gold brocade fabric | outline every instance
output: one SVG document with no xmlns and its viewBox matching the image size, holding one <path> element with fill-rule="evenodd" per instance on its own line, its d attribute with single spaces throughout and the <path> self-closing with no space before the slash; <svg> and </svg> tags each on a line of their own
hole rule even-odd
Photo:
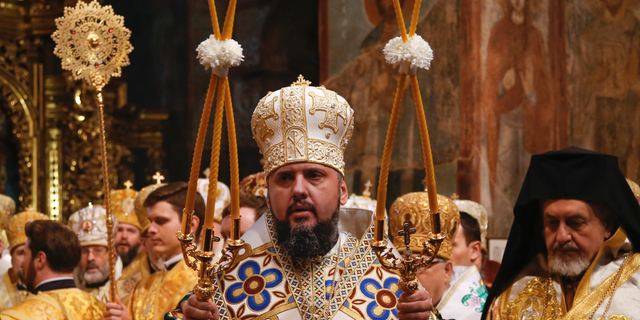
<svg viewBox="0 0 640 320">
<path fill-rule="evenodd" d="M 102 320 L 105 309 L 104 304 L 96 299 L 92 296 L 76 288 L 67 288 L 42 292 L 37 295 L 31 297 L 20 304 L 10 309 L 0 312 L 0 320 L 24 320 L 28 319 L 49 320 Z"/>
<path fill-rule="evenodd" d="M 175 308 L 186 292 L 190 292 L 197 283 L 198 280 L 196 272 L 191 269 L 181 260 L 170 271 L 158 271 L 147 278 L 140 281 L 136 286 L 127 304 L 130 319 L 135 320 L 152 320 L 163 319 L 164 315 Z"/>
<path fill-rule="evenodd" d="M 12 282 L 10 275 L 13 269 L 9 269 L 9 270 L 4 276 L 0 284 L 0 310 L 9 309 L 27 299 L 28 291 L 24 290 L 17 290 L 17 283 Z"/>
<path fill-rule="evenodd" d="M 131 263 L 122 271 L 122 276 L 117 280 L 118 295 L 121 301 L 125 306 L 128 302 L 131 294 L 134 290 L 137 283 L 148 278 L 151 275 L 150 270 L 148 257 L 146 250 L 142 249 Z"/>
</svg>

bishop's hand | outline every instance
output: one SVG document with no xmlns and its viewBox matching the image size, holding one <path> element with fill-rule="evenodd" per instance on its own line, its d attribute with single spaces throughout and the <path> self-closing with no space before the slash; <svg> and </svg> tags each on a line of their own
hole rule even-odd
<svg viewBox="0 0 640 320">
<path fill-rule="evenodd" d="M 129 318 L 128 314 L 127 309 L 121 302 L 118 296 L 116 296 L 116 302 L 109 302 L 105 304 L 106 310 L 103 320 L 128 320 Z"/>
<path fill-rule="evenodd" d="M 187 302 L 182 307 L 182 311 L 184 316 L 182 320 L 219 320 L 219 312 L 217 306 L 211 301 L 203 301 L 199 300 L 196 296 L 192 294 L 189 298 Z"/>
<path fill-rule="evenodd" d="M 422 319 L 429 319 L 431 310 L 432 310 L 433 306 L 432 300 L 429 293 L 425 289 L 421 289 L 412 293 L 408 293 L 404 292 L 400 295 L 397 306 L 399 320 Z"/>
</svg>

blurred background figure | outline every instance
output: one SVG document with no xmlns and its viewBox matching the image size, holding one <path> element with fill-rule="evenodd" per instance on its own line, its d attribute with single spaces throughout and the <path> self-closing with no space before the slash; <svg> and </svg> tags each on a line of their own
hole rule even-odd
<svg viewBox="0 0 640 320">
<path fill-rule="evenodd" d="M 138 193 L 134 190 L 130 189 L 133 184 L 129 181 L 125 181 L 125 189 L 116 190 L 112 190 L 110 195 L 111 205 L 111 209 L 118 223 L 114 235 L 114 241 L 117 253 L 121 260 L 124 269 L 133 261 L 140 251 L 140 245 L 141 227 L 134 209 L 134 201 Z"/>
<path fill-rule="evenodd" d="M 2 194 L 0 194 L 0 256 L 1 254 L 0 263 L 0 277 L 3 277 L 6 273 L 11 267 L 11 257 L 10 253 L 8 249 L 8 242 L 7 235 L 5 229 L 5 225 L 9 217 L 15 213 L 16 207 L 15 201 L 12 198 Z"/>
<path fill-rule="evenodd" d="M 68 223 L 72 230 L 77 234 L 81 248 L 81 256 L 80 261 L 74 273 L 77 287 L 93 296 L 104 303 L 109 302 L 109 256 L 107 236 L 106 210 L 100 205 L 90 205 L 74 213 L 70 218 Z M 118 257 L 115 264 L 116 281 L 120 276 L 122 271 L 122 260 Z M 117 228 L 117 221 L 113 227 Z"/>
<path fill-rule="evenodd" d="M 48 220 L 49 218 L 44 214 L 32 211 L 26 211 L 10 216 L 3 226 L 7 233 L 8 240 L 11 259 L 11 267 L 3 277 L 0 283 L 0 310 L 8 309 L 26 300 L 27 296 L 25 273 L 22 268 L 22 263 L 25 257 L 25 245 L 27 238 L 25 231 L 25 225 L 29 222 L 35 220 Z"/>
</svg>

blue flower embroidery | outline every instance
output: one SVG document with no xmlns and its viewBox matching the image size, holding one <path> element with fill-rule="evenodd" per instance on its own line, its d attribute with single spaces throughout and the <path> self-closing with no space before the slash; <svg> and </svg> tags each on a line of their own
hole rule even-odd
<svg viewBox="0 0 640 320">
<path fill-rule="evenodd" d="M 238 276 L 242 282 L 235 283 L 229 287 L 225 294 L 226 299 L 229 303 L 234 304 L 240 303 L 247 299 L 247 305 L 253 311 L 258 312 L 267 308 L 271 301 L 271 296 L 267 289 L 274 288 L 283 282 L 283 275 L 281 271 L 275 268 L 272 268 L 261 271 L 260 265 L 254 261 L 247 261 L 240 266 L 238 270 Z"/>
<path fill-rule="evenodd" d="M 388 320 L 391 313 L 397 318 L 397 311 L 396 307 L 398 299 L 402 292 L 399 288 L 398 283 L 399 279 L 395 278 L 387 278 L 382 285 L 377 280 L 368 278 L 370 279 L 364 279 L 360 284 L 360 291 L 367 297 L 374 300 L 367 305 L 366 310 L 369 317 L 375 320 Z"/>
</svg>

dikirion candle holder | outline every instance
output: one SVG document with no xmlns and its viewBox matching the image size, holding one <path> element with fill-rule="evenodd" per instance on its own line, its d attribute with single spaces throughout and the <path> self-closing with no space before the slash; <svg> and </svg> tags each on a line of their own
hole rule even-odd
<svg viewBox="0 0 640 320">
<path fill-rule="evenodd" d="M 414 292 L 420 287 L 415 272 L 419 267 L 430 265 L 435 258 L 446 234 L 440 230 L 440 218 L 438 210 L 429 212 L 433 228 L 427 239 L 423 244 L 424 249 L 415 258 L 409 246 L 412 234 L 416 232 L 410 221 L 405 220 L 403 229 L 398 232 L 398 236 L 404 237 L 404 242 L 406 246 L 405 257 L 397 257 L 388 245 L 388 241 L 384 235 L 384 224 L 388 178 L 391 161 L 391 154 L 405 86 L 408 77 L 411 85 L 421 137 L 423 155 L 425 161 L 426 181 L 429 203 L 438 207 L 437 193 L 432 154 L 426 119 L 417 77 L 417 68 L 429 69 L 433 56 L 433 52 L 428 43 L 420 36 L 415 34 L 421 6 L 421 0 L 416 0 L 413 10 L 409 32 L 407 32 L 399 0 L 393 0 L 400 36 L 390 40 L 384 48 L 385 61 L 399 69 L 400 75 L 393 105 L 382 158 L 378 189 L 374 240 L 371 245 L 381 264 L 386 268 L 400 272 L 401 278 L 399 285 L 404 292 Z"/>
<path fill-rule="evenodd" d="M 214 34 L 197 46 L 198 58 L 207 71 L 211 68 L 211 76 L 200 123 L 192 162 L 185 206 L 183 213 L 182 230 L 176 234 L 181 246 L 186 265 L 198 272 L 199 280 L 193 292 L 201 300 L 209 301 L 214 292 L 212 279 L 218 274 L 228 270 L 251 254 L 251 246 L 240 239 L 239 228 L 240 223 L 239 208 L 239 180 L 238 153 L 234 115 L 228 77 L 229 68 L 240 64 L 244 58 L 241 46 L 231 38 L 235 16 L 237 0 L 230 0 L 228 6 L 222 32 L 220 29 L 214 0 L 208 0 Z M 220 143 L 225 112 L 229 144 L 230 168 L 231 181 L 230 185 L 231 199 L 230 203 L 231 235 L 227 241 L 228 247 L 223 250 L 220 259 L 214 263 L 213 243 L 220 242 L 220 238 L 214 235 L 213 225 L 215 210 L 220 154 Z M 190 225 L 193 218 L 198 178 L 205 139 L 213 102 L 217 98 L 214 120 L 213 136 L 206 210 L 203 224 L 201 245 L 199 249 Z"/>
</svg>

